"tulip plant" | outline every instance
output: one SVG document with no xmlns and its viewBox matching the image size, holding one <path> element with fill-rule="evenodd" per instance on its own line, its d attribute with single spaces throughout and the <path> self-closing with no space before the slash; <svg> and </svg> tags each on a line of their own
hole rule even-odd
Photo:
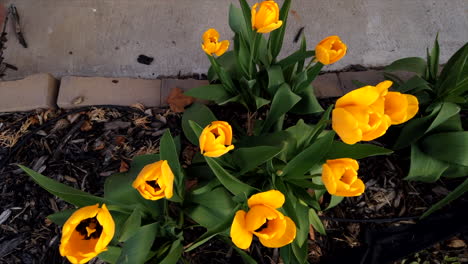
<svg viewBox="0 0 468 264">
<path fill-rule="evenodd" d="M 278 248 L 284 263 L 307 263 L 309 227 L 322 234 L 326 233 L 317 212 L 333 208 L 345 197 L 359 196 L 365 192 L 365 185 L 359 174 L 358 160 L 369 156 L 390 154 L 391 150 L 360 142 L 373 140 L 385 134 L 390 126 L 405 123 L 418 113 L 419 104 L 416 96 L 389 91 L 392 81 L 386 81 L 374 86 L 364 86 L 349 93 L 338 99 L 335 105 L 323 111 L 316 101 L 311 83 L 323 66 L 337 61 L 346 54 L 346 47 L 336 35 L 320 41 L 314 51 L 307 50 L 304 38 L 300 50 L 281 60 L 277 60 L 282 44 L 290 1 L 285 0 L 281 10 L 274 1 L 264 1 L 249 7 L 245 0 L 240 0 L 241 9 L 230 6 L 229 23 L 234 32 L 234 51 L 229 51 L 229 41 L 221 40 L 217 30 L 209 29 L 203 35 L 201 47 L 212 64 L 209 74 L 214 84 L 195 89 L 188 94 L 220 103 L 237 102 L 245 106 L 249 118 L 245 125 L 233 126 L 227 121 L 218 120 L 215 114 L 205 105 L 196 103 L 186 109 L 182 118 L 183 136 L 200 150 L 185 168 L 180 163 L 181 137 L 173 137 L 168 130 L 160 140 L 159 153 L 134 157 L 129 171 L 112 175 L 106 180 L 103 197 L 95 196 L 62 184 L 25 167 L 20 167 L 45 190 L 78 207 L 48 216 L 52 221 L 63 226 L 60 253 L 72 263 L 85 263 L 96 256 L 109 263 L 175 263 L 187 253 L 215 237 L 231 245 L 246 263 L 256 263 L 249 254 L 252 243 L 258 243 L 269 248 Z M 315 124 L 308 124 L 301 120 L 291 127 L 284 127 L 283 120 L 287 112 L 298 113 L 321 113 L 321 119 Z M 193 225 L 205 228 L 206 232 L 194 241 L 184 241 L 184 232 L 191 232 Z M 264 120 L 256 119 L 255 113 L 262 105 L 270 110 Z M 330 197 L 328 204 L 319 202 L 323 196 Z M 310 60 L 305 67 L 306 58 Z"/>
<path fill-rule="evenodd" d="M 439 45 L 436 37 L 433 49 L 427 52 L 427 60 L 417 57 L 404 58 L 394 62 L 385 69 L 387 78 L 395 82 L 394 88 L 399 92 L 405 92 L 415 95 L 421 103 L 421 110 L 418 116 L 403 126 L 396 140 L 394 148 L 398 149 L 411 148 L 411 162 L 409 172 L 405 179 L 415 181 L 434 182 L 443 177 L 449 178 L 466 177 L 465 181 L 445 198 L 428 210 L 424 216 L 428 215 L 468 191 L 468 133 L 462 125 L 460 111 L 467 108 L 468 86 L 468 43 L 459 49 L 449 60 L 439 74 Z M 402 71 L 411 72 L 416 75 L 404 82 L 391 72 Z M 396 103 L 394 107 L 400 107 Z"/>
</svg>

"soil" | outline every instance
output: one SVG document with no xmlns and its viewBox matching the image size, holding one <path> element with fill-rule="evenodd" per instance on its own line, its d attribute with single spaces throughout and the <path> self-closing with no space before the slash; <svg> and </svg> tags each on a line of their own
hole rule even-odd
<svg viewBox="0 0 468 264">
<path fill-rule="evenodd" d="M 47 215 L 73 207 L 41 189 L 15 165 L 22 164 L 63 183 L 100 196 L 106 177 L 116 172 L 126 170 L 131 159 L 138 154 L 158 153 L 159 139 L 167 128 L 174 135 L 180 135 L 180 115 L 167 109 L 146 109 L 139 104 L 132 107 L 105 106 L 101 107 L 86 107 L 72 110 L 40 111 L 0 114 L 0 263 L 68 263 L 59 253 L 60 228 L 46 219 Z M 409 162 L 396 154 L 387 156 L 371 157 L 360 160 L 360 173 L 367 187 L 364 195 L 346 199 L 336 207 L 321 214 L 327 233 L 326 237 L 312 231 L 309 243 L 309 262 L 314 263 L 329 263 L 335 254 L 346 254 L 367 245 L 367 230 L 413 225 L 429 206 L 442 198 L 458 184 L 461 180 L 441 180 L 432 184 L 403 181 Z M 448 238 L 419 253 L 412 254 L 395 263 L 461 263 L 468 261 L 467 243 L 467 231 Z M 183 256 L 190 263 L 241 263 L 240 255 L 221 239 L 214 239 Z M 260 263 L 278 263 L 278 250 L 265 248 L 255 240 L 249 254 Z M 235 121 L 241 126 L 247 115 L 240 107 L 214 107 L 213 111 L 220 120 Z M 290 115 L 287 120 L 288 124 L 294 124 L 300 117 L 311 123 L 318 120 L 317 116 L 298 116 Z M 201 228 L 185 230 L 187 240 L 194 240 L 205 231 Z M 334 99 L 321 100 L 323 106 L 331 105 Z M 182 140 L 183 148 L 189 144 L 186 140 Z M 386 141 L 372 143 L 385 146 Z M 326 196 L 321 205 L 327 205 L 328 200 Z M 461 206 L 467 205 L 465 197 Z M 90 263 L 100 263 L 95 259 Z M 443 210 L 450 210 L 451 205 Z"/>
</svg>

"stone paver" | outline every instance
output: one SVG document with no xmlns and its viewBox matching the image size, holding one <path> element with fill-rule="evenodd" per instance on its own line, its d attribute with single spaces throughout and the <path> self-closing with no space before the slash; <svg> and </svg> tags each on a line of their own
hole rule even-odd
<svg viewBox="0 0 468 264">
<path fill-rule="evenodd" d="M 361 87 L 362 86 L 356 86 L 353 82 L 354 80 L 365 84 L 366 85 L 375 85 L 385 80 L 384 79 L 382 72 L 374 70 L 367 70 L 369 71 L 349 72 L 341 72 L 337 74 L 340 80 L 342 89 L 346 93 Z"/>
<path fill-rule="evenodd" d="M 193 88 L 201 86 L 208 85 L 210 81 L 206 80 L 199 80 L 193 79 L 189 78 L 191 79 L 164 79 L 162 80 L 161 89 L 161 105 L 167 105 L 166 99 L 170 93 L 171 89 L 175 88 L 176 87 L 182 89 L 183 91 L 187 91 Z M 201 100 L 203 101 L 201 102 L 207 102 L 205 101 Z"/>
<path fill-rule="evenodd" d="M 341 85 L 338 77 L 336 73 L 328 73 L 317 76 L 317 77 L 312 83 L 315 90 L 316 97 L 320 98 L 337 97 L 342 96 L 343 94 L 343 90 L 341 89 Z"/>
<path fill-rule="evenodd" d="M 161 100 L 161 80 L 156 79 L 152 80 L 143 79 L 121 78 L 89 77 L 83 77 L 67 76 L 62 78 L 60 88 L 57 104 L 62 108 L 68 108 L 91 105 L 111 104 L 116 105 L 131 105 L 140 103 L 147 107 L 154 106 L 160 106 Z"/>
<path fill-rule="evenodd" d="M 0 82 L 0 112 L 24 111 L 41 108 L 57 108 L 56 101 L 58 89 L 58 82 L 52 75 L 45 73 L 28 76 L 22 80 Z"/>
</svg>

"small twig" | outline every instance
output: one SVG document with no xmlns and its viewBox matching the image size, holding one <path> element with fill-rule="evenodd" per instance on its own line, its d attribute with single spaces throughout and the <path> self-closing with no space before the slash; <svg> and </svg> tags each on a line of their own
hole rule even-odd
<svg viewBox="0 0 468 264">
<path fill-rule="evenodd" d="M 11 224 L 15 219 L 25 212 L 27 208 L 28 208 L 30 204 L 27 202 L 25 206 L 21 212 L 16 215 L 11 219 L 9 223 Z"/>
<path fill-rule="evenodd" d="M 76 131 L 81 127 L 85 120 L 83 119 L 80 120 L 80 121 L 76 123 L 63 139 L 60 143 L 53 155 L 54 160 L 57 160 L 59 156 L 62 152 L 62 150 L 67 143 L 71 138 Z"/>
</svg>

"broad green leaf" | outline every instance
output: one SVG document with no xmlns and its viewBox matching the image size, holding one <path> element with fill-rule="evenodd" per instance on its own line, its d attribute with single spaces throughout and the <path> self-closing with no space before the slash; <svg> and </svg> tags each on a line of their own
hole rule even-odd
<svg viewBox="0 0 468 264">
<path fill-rule="evenodd" d="M 315 208 L 320 209 L 320 206 L 315 197 L 311 196 L 308 192 L 306 188 L 311 188 L 307 185 L 313 182 L 310 180 L 290 180 L 286 181 L 288 183 L 288 187 L 294 194 L 297 198 L 299 200 L 303 202 L 309 206 Z M 325 188 L 324 186 L 320 186 L 319 188 Z M 314 187 L 313 190 L 317 190 Z M 306 184 L 301 184 L 303 182 Z"/>
<path fill-rule="evenodd" d="M 64 224 L 68 219 L 77 209 L 68 209 L 61 211 L 47 216 L 47 218 L 57 225 L 61 226 L 65 225 Z"/>
<path fill-rule="evenodd" d="M 257 264 L 257 261 L 256 261 L 249 255 L 243 250 L 235 246 L 231 247 L 240 255 L 245 264 Z"/>
<path fill-rule="evenodd" d="M 259 147 L 244 148 L 240 148 L 234 151 L 233 155 L 233 159 L 236 163 L 240 170 L 241 175 L 259 166 L 275 156 L 283 150 L 279 147 L 269 146 L 257 146 Z"/>
<path fill-rule="evenodd" d="M 135 232 L 133 236 L 129 238 L 123 246 L 121 254 L 117 261 L 118 264 L 122 264 L 126 263 L 130 264 L 141 263 L 145 262 L 156 237 L 156 233 L 158 228 L 157 223 L 153 223 L 141 227 Z"/>
<path fill-rule="evenodd" d="M 202 205 L 194 204 L 193 205 L 187 206 L 186 207 L 184 211 L 185 211 L 186 215 L 187 215 L 197 223 L 202 226 L 206 228 L 209 228 L 215 226 L 219 223 L 224 219 L 223 217 L 217 214 L 212 209 Z"/>
<path fill-rule="evenodd" d="M 334 141 L 331 148 L 327 155 L 326 154 L 327 159 L 349 158 L 356 159 L 361 159 L 367 157 L 381 155 L 388 155 L 394 152 L 393 151 L 385 148 L 370 144 L 357 144 L 349 145 L 342 142 Z"/>
<path fill-rule="evenodd" d="M 313 208 L 310 208 L 308 218 L 309 216 L 309 221 L 312 225 L 314 229 L 322 235 L 326 235 L 326 231 L 324 226 L 317 213 Z"/>
<path fill-rule="evenodd" d="M 232 80 L 232 77 L 226 69 L 220 65 L 216 58 L 212 56 L 208 55 L 207 56 L 210 61 L 213 68 L 227 92 L 231 94 L 235 94 L 237 90 Z"/>
<path fill-rule="evenodd" d="M 184 92 L 184 94 L 190 96 L 201 99 L 213 101 L 217 103 L 223 102 L 227 100 L 232 96 L 227 92 L 222 84 L 211 84 L 209 85 L 201 86 L 193 88 L 186 92 Z"/>
<path fill-rule="evenodd" d="M 452 72 L 457 69 L 453 69 L 457 62 L 461 58 L 462 58 L 467 55 L 466 51 L 468 50 L 468 43 L 466 43 L 458 50 L 452 55 L 443 68 L 440 75 L 438 79 L 438 83 L 446 80 L 450 74 Z"/>
<path fill-rule="evenodd" d="M 329 204 L 325 210 L 328 210 L 335 207 L 336 206 L 340 203 L 341 203 L 344 198 L 345 197 L 339 196 L 331 195 L 331 199 Z"/>
<path fill-rule="evenodd" d="M 298 240 L 296 240 L 291 244 L 293 253 L 295 258 L 298 263 L 307 263 L 308 249 L 308 245 L 309 244 L 305 243 L 301 246 L 296 242 Z"/>
<path fill-rule="evenodd" d="M 197 195 L 192 193 L 189 200 L 194 203 L 199 204 L 206 207 L 221 219 L 228 217 L 233 208 L 237 205 L 232 201 L 232 196 L 223 188 L 219 187 L 211 190 L 212 191 L 202 193 Z"/>
<path fill-rule="evenodd" d="M 228 190 L 235 195 L 244 195 L 247 199 L 256 189 L 251 186 L 246 184 L 241 181 L 228 172 L 222 167 L 219 165 L 215 158 L 205 157 L 205 159 L 208 164 L 218 179 L 223 185 Z"/>
<path fill-rule="evenodd" d="M 252 31 L 251 14 L 251 9 L 249 5 L 246 0 L 239 0 L 240 5 L 242 10 L 243 16 L 245 21 L 246 29 L 250 36 L 252 35 Z"/>
<path fill-rule="evenodd" d="M 468 166 L 468 131 L 460 131 L 458 132 L 452 132 L 440 133 L 431 135 L 424 138 L 419 145 L 422 151 L 435 158 L 446 162 L 458 164 L 464 166 Z"/>
<path fill-rule="evenodd" d="M 315 51 L 306 51 L 298 50 L 289 56 L 283 59 L 276 64 L 280 66 L 280 67 L 284 69 L 285 68 L 292 65 L 311 57 L 315 55 Z"/>
<path fill-rule="evenodd" d="M 450 164 L 449 168 L 442 174 L 442 177 L 449 178 L 453 178 L 466 177 L 468 174 L 468 166 L 461 166 L 457 164 Z"/>
<path fill-rule="evenodd" d="M 273 98 L 270 110 L 264 123 L 262 129 L 262 133 L 267 133 L 273 125 L 279 118 L 290 110 L 301 98 L 292 92 L 288 84 L 283 83 L 278 89 L 275 94 Z"/>
<path fill-rule="evenodd" d="M 429 78 L 433 81 L 437 80 L 437 76 L 439 68 L 439 59 L 440 49 L 438 41 L 438 33 L 435 40 L 433 48 L 430 53 L 428 52 L 427 57 Z"/>
<path fill-rule="evenodd" d="M 268 91 L 271 96 L 274 96 L 278 90 L 281 85 L 285 82 L 283 74 L 283 71 L 281 67 L 277 65 L 274 65 L 267 70 L 268 78 Z"/>
<path fill-rule="evenodd" d="M 302 178 L 307 171 L 318 163 L 323 163 L 324 156 L 328 151 L 333 141 L 334 133 L 328 133 L 328 134 L 320 138 L 315 142 L 287 163 L 288 164 L 284 167 L 282 176 L 286 178 Z"/>
<path fill-rule="evenodd" d="M 122 230 L 121 234 L 119 238 L 119 242 L 124 242 L 134 235 L 135 232 L 140 228 L 141 224 L 141 213 L 139 209 L 137 207 L 128 218 L 124 224 Z"/>
<path fill-rule="evenodd" d="M 270 103 L 271 101 L 254 95 L 255 102 L 257 110 L 258 109 L 262 108 L 261 107 L 266 105 Z"/>
<path fill-rule="evenodd" d="M 222 67 L 236 80 L 239 76 L 236 65 L 236 55 L 234 51 L 227 51 L 221 56 L 217 58 L 217 60 L 218 64 Z M 212 81 L 219 80 L 219 78 L 216 71 L 215 72 L 215 67 L 211 66 L 209 69 L 207 74 L 208 80 Z"/>
<path fill-rule="evenodd" d="M 273 59 L 276 59 L 281 50 L 282 46 L 287 23 L 288 15 L 291 3 L 291 0 L 285 0 L 280 10 L 279 18 L 282 22 L 282 26 L 279 28 L 275 30 L 270 33 L 269 46 L 269 50 L 271 50 L 271 52 Z"/>
<path fill-rule="evenodd" d="M 241 34 L 244 39 L 248 40 L 250 36 L 248 32 L 247 33 L 247 28 L 243 14 L 241 9 L 236 7 L 231 3 L 229 7 L 229 25 L 232 30 L 236 33 Z"/>
<path fill-rule="evenodd" d="M 103 252 L 98 255 L 98 258 L 107 263 L 113 264 L 116 263 L 121 253 L 121 248 L 119 247 L 111 246 L 107 246 L 107 250 Z"/>
<path fill-rule="evenodd" d="M 436 91 L 438 95 L 438 99 L 443 99 L 448 96 L 452 94 L 460 95 L 468 91 L 468 44 L 465 44 L 460 50 L 455 53 L 449 61 L 444 68 L 436 85 Z M 444 70 L 448 67 L 448 71 Z M 462 85 L 463 82 L 466 85 Z M 451 60 L 454 59 L 454 61 Z"/>
<path fill-rule="evenodd" d="M 419 76 L 415 75 L 407 81 L 400 85 L 396 91 L 403 93 L 415 94 L 416 93 L 420 91 L 427 90 L 432 91 L 432 88 L 430 87 L 428 82 Z"/>
<path fill-rule="evenodd" d="M 294 209 L 297 216 L 296 228 L 297 226 L 296 237 L 294 243 L 296 243 L 300 246 L 305 245 L 303 244 L 307 241 L 310 229 L 310 224 L 308 215 L 309 213 L 309 207 L 297 202 Z"/>
<path fill-rule="evenodd" d="M 290 111 L 291 113 L 300 114 L 311 114 L 318 113 L 323 111 L 323 109 L 317 99 L 314 92 L 314 87 L 310 84 L 303 89 L 298 89 L 295 93 L 296 95 L 300 97 L 300 101 L 296 104 L 294 106 Z"/>
<path fill-rule="evenodd" d="M 174 175 L 174 185 L 175 189 L 174 196 L 170 199 L 176 202 L 180 202 L 183 196 L 184 188 L 184 177 L 181 166 L 180 167 L 179 159 L 175 144 L 173 139 L 169 130 L 167 130 L 163 135 L 160 141 L 160 154 L 161 160 L 167 160 L 172 171 Z"/>
<path fill-rule="evenodd" d="M 193 121 L 203 128 L 212 122 L 217 120 L 216 118 L 209 108 L 202 104 L 196 103 L 186 109 L 182 117 L 182 128 L 184 133 L 186 137 L 192 144 L 197 145 L 199 141 L 197 137 L 190 126 L 189 121 Z"/>
<path fill-rule="evenodd" d="M 466 192 L 468 191 L 468 177 L 467 179 L 450 193 L 447 196 L 427 210 L 421 217 L 421 219 L 422 219 L 428 216 L 435 211 L 440 209 L 447 204 L 461 196 Z"/>
<path fill-rule="evenodd" d="M 176 264 L 181 257 L 182 255 L 183 250 L 183 246 L 180 240 L 177 240 L 172 243 L 172 244 L 167 255 L 164 258 L 159 264 Z"/>
<path fill-rule="evenodd" d="M 301 43 L 300 50 L 304 52 L 305 50 L 306 52 L 307 46 L 306 39 L 304 34 L 303 34 L 301 39 Z M 302 72 L 304 68 L 305 60 L 304 58 L 304 60 L 300 60 L 298 63 L 297 71 L 300 72 Z"/>
<path fill-rule="evenodd" d="M 417 57 L 407 57 L 409 58 L 405 58 L 395 61 L 384 69 L 386 71 L 391 72 L 396 71 L 400 71 L 413 72 L 422 77 L 425 75 L 426 69 L 427 67 L 426 62 L 424 59 Z"/>
<path fill-rule="evenodd" d="M 426 131 L 426 133 L 431 131 L 447 121 L 449 119 L 456 115 L 460 112 L 460 107 L 452 103 L 443 103 L 441 106 L 440 110 L 434 120 Z"/>
<path fill-rule="evenodd" d="M 17 165 L 25 172 L 38 184 L 47 191 L 52 194 L 60 198 L 65 201 L 70 203 L 78 207 L 82 207 L 99 203 L 100 204 L 111 204 L 111 202 L 103 198 L 91 195 L 87 193 L 80 190 L 75 189 L 64 184 L 58 182 L 32 170 L 22 165 Z"/>
<path fill-rule="evenodd" d="M 428 182 L 434 182 L 438 180 L 444 172 L 448 169 L 449 165 L 445 162 L 439 160 L 432 157 L 420 150 L 420 149 L 415 143 L 411 147 L 411 161 L 409 173 L 404 179 L 406 180 Z"/>
</svg>

